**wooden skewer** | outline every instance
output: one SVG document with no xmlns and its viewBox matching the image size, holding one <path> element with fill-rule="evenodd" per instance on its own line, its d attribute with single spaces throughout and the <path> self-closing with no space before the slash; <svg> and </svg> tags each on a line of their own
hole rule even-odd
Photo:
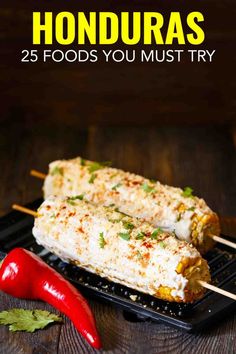
<svg viewBox="0 0 236 354">
<path fill-rule="evenodd" d="M 37 217 L 38 215 L 38 213 L 37 212 L 25 207 L 21 206 L 17 204 L 13 204 L 12 207 L 15 210 L 19 211 L 23 213 L 28 214 L 32 216 Z"/>
<path fill-rule="evenodd" d="M 30 175 L 43 180 L 46 178 L 46 174 L 43 173 L 33 169 L 30 171 Z"/>
<path fill-rule="evenodd" d="M 229 247 L 236 249 L 236 243 L 229 241 L 223 238 L 216 235 L 206 235 L 211 238 L 215 241 L 222 244 L 227 245 Z M 46 174 L 45 174 L 33 169 L 33 170 L 30 171 L 30 175 L 43 180 L 46 178 Z"/>
<path fill-rule="evenodd" d="M 236 243 L 229 241 L 221 237 L 214 235 L 209 235 L 207 236 L 211 238 L 215 241 L 228 246 L 233 248 L 236 249 Z"/>
<path fill-rule="evenodd" d="M 197 280 L 198 283 L 203 287 L 210 290 L 220 294 L 224 296 L 228 297 L 234 300 L 236 300 L 236 294 L 231 293 L 222 289 L 207 283 L 207 282 L 201 280 Z M 37 212 L 25 207 L 21 206 L 17 204 L 13 204 L 12 207 L 15 210 L 37 217 L 38 215 L 38 213 Z"/>
<path fill-rule="evenodd" d="M 227 291 L 217 287 L 206 282 L 201 280 L 198 280 L 198 282 L 201 286 L 205 287 L 205 288 L 218 293 L 222 295 L 230 298 L 234 300 L 236 300 L 236 294 L 231 293 Z"/>
</svg>

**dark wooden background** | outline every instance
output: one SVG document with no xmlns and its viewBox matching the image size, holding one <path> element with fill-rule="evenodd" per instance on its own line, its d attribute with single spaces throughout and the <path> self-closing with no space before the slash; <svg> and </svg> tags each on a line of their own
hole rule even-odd
<svg viewBox="0 0 236 354">
<path fill-rule="evenodd" d="M 110 0 L 89 1 L 83 0 L 79 1 L 51 0 L 51 2 L 27 0 L 23 2 L 2 0 L 0 10 L 1 32 L 0 39 L 0 71 L 1 119 L 10 119 L 16 111 L 20 119 L 31 120 L 47 120 L 64 122 L 86 126 L 90 124 L 116 124 L 179 123 L 208 122 L 214 123 L 235 122 L 236 99 L 235 101 L 236 81 L 235 66 L 236 52 L 235 48 L 236 36 L 235 23 L 236 5 L 233 0 L 178 1 L 170 0 L 161 1 L 149 0 L 138 0 L 134 2 L 127 0 L 114 1 Z M 77 63 L 73 64 L 63 63 L 44 63 L 26 64 L 20 63 L 22 49 L 32 49 L 32 11 L 47 11 L 56 13 L 65 10 L 74 12 L 83 11 L 155 11 L 163 13 L 167 20 L 171 11 L 180 11 L 184 22 L 187 14 L 192 11 L 201 11 L 205 18 L 204 27 L 206 38 L 202 45 L 190 47 L 192 49 L 203 49 L 216 50 L 213 63 L 191 63 L 187 60 L 177 63 L 119 63 Z M 188 45 L 184 47 L 152 46 L 159 50 L 172 48 L 190 49 Z M 75 45 L 73 49 L 84 49 L 84 47 Z M 118 45 L 109 49 L 123 47 Z M 61 47 L 64 51 L 68 47 Z"/>
<path fill-rule="evenodd" d="M 118 1 L 100 0 L 96 2 L 55 0 L 48 2 L 27 0 L 23 2 L 2 0 L 0 11 L 0 216 L 10 211 L 12 202 L 25 203 L 41 196 L 41 182 L 30 177 L 28 172 L 34 167 L 46 173 L 48 163 L 58 158 L 67 158 L 79 155 L 96 160 L 111 160 L 115 166 L 158 179 L 162 182 L 182 187 L 191 186 L 196 194 L 204 197 L 210 206 L 222 216 L 222 227 L 226 233 L 236 235 L 236 178 L 236 137 L 235 122 L 236 100 L 235 49 L 236 31 L 235 26 L 236 6 L 234 0 L 177 1 L 138 0 L 134 2 L 123 0 Z M 111 11 L 157 11 L 167 14 L 171 11 L 181 11 L 182 15 L 194 11 L 202 11 L 205 17 L 206 42 L 197 49 L 217 49 L 213 63 L 183 63 L 143 64 L 105 64 L 101 62 L 93 64 L 20 64 L 21 49 L 31 49 L 31 19 L 33 10 L 63 11 L 67 10 L 76 11 L 106 10 Z M 109 305 L 91 301 L 104 344 L 104 353 L 154 354 L 159 353 L 236 353 L 236 319 L 235 314 L 220 319 L 214 326 L 196 334 L 187 334 L 157 323 L 136 323 L 127 321 L 121 311 Z M 64 324 L 52 326 L 35 334 L 9 333 L 7 328 L 0 326 L 0 353 L 6 354 L 31 353 L 92 353 L 68 320 Z M 53 309 L 42 303 L 17 300 L 0 293 L 0 310 L 16 307 Z M 158 50 L 168 49 L 159 45 Z"/>
</svg>

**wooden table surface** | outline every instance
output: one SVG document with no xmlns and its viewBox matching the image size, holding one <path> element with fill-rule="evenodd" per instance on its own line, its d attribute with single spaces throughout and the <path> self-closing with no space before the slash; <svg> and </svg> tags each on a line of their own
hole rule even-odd
<svg viewBox="0 0 236 354">
<path fill-rule="evenodd" d="M 0 211 L 1 215 L 9 211 L 12 202 L 25 203 L 35 199 L 41 195 L 41 182 L 30 177 L 29 170 L 34 167 L 46 173 L 48 162 L 59 158 L 68 158 L 78 155 L 97 160 L 111 160 L 115 166 L 138 173 L 142 173 L 151 178 L 157 178 L 162 182 L 179 186 L 191 186 L 197 195 L 203 196 L 214 209 L 222 216 L 227 216 L 222 224 L 225 231 L 236 235 L 236 222 L 232 217 L 236 215 L 236 179 L 235 132 L 231 126 L 180 126 L 136 127 L 101 127 L 91 126 L 85 130 L 73 126 L 49 124 L 42 121 L 35 121 L 18 117 L 1 124 L 0 143 L 0 163 L 1 167 L 0 182 Z M 160 323 L 144 322 L 131 322 L 126 319 L 121 310 L 107 304 L 91 301 L 104 345 L 104 353 L 220 353 L 236 353 L 236 317 L 233 313 L 226 318 L 222 318 L 216 322 L 214 326 L 196 334 L 188 334 Z M 8 354 L 29 353 L 90 353 L 94 352 L 81 338 L 69 320 L 64 318 L 64 325 L 55 325 L 33 334 L 23 333 L 10 333 L 5 326 L 0 326 L 0 353 Z M 0 293 L 0 311 L 15 307 L 34 309 L 39 308 L 54 311 L 50 306 L 40 302 L 18 300 Z"/>
</svg>

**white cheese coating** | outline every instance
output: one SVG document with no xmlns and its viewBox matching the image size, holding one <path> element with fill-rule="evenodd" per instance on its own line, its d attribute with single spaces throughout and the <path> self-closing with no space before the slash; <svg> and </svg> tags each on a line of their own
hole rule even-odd
<svg viewBox="0 0 236 354">
<path fill-rule="evenodd" d="M 44 194 L 46 198 L 51 195 L 64 196 L 71 196 L 80 194 L 84 194 L 86 200 L 107 206 L 114 205 L 121 211 L 135 217 L 144 219 L 156 227 L 160 226 L 166 230 L 175 233 L 178 238 L 188 242 L 192 242 L 197 246 L 204 242 L 205 233 L 210 232 L 215 234 L 219 234 L 219 223 L 217 215 L 208 207 L 204 200 L 196 197 L 186 197 L 182 189 L 164 185 L 159 182 L 154 182 L 141 176 L 110 167 L 106 167 L 98 169 L 92 172 L 91 168 L 96 167 L 92 161 L 84 161 L 79 157 L 71 160 L 63 160 L 55 161 L 50 164 L 49 171 L 44 184 Z M 195 236 L 198 241 L 194 242 L 192 233 L 195 227 L 196 231 Z"/>
<path fill-rule="evenodd" d="M 189 281 L 183 274 L 179 274 L 176 270 L 182 259 L 201 259 L 199 252 L 185 241 L 180 241 L 168 233 L 162 231 L 139 219 L 135 219 L 109 208 L 101 206 L 96 206 L 91 203 L 72 198 L 49 197 L 38 210 L 38 216 L 35 220 L 33 232 L 37 242 L 57 255 L 64 260 L 75 263 L 85 269 L 148 294 L 155 295 L 161 286 L 171 288 L 171 296 L 178 297 L 179 301 L 185 301 L 185 291 Z M 202 271 L 199 267 L 197 271 L 197 277 L 202 280 Z M 209 273 L 207 266 L 203 273 L 208 277 Z"/>
</svg>

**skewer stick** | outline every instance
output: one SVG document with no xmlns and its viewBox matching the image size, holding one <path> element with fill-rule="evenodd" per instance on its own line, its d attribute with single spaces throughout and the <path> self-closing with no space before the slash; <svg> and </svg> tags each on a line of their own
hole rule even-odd
<svg viewBox="0 0 236 354">
<path fill-rule="evenodd" d="M 46 174 L 43 173 L 33 169 L 30 171 L 30 175 L 43 180 L 46 178 Z"/>
<path fill-rule="evenodd" d="M 236 300 L 236 294 L 231 293 L 222 289 L 207 283 L 207 282 L 201 280 L 197 280 L 198 283 L 203 287 L 210 290 L 220 294 L 224 296 L 228 297 L 234 300 Z M 25 207 L 21 206 L 17 204 L 13 204 L 12 207 L 15 210 L 37 217 L 38 215 L 38 213 L 37 212 Z"/>
<path fill-rule="evenodd" d="M 217 287 L 206 282 L 201 280 L 198 280 L 198 283 L 205 288 L 218 293 L 222 295 L 230 298 L 234 300 L 236 300 L 236 294 L 231 293 L 227 291 Z"/>
<path fill-rule="evenodd" d="M 229 241 L 223 238 L 216 235 L 206 235 L 211 238 L 215 241 L 222 244 L 227 245 L 229 247 L 236 249 L 236 243 Z M 30 175 L 43 180 L 45 179 L 47 175 L 34 169 L 30 171 Z"/>
<path fill-rule="evenodd" d="M 223 244 L 233 248 L 236 249 L 236 243 L 229 241 L 221 237 L 214 235 L 209 235 L 207 236 L 211 238 L 215 241 Z"/>
<path fill-rule="evenodd" d="M 17 204 L 13 204 L 12 207 L 13 209 L 29 215 L 36 217 L 38 216 L 38 213 L 37 212 L 25 207 L 21 206 Z"/>
</svg>

